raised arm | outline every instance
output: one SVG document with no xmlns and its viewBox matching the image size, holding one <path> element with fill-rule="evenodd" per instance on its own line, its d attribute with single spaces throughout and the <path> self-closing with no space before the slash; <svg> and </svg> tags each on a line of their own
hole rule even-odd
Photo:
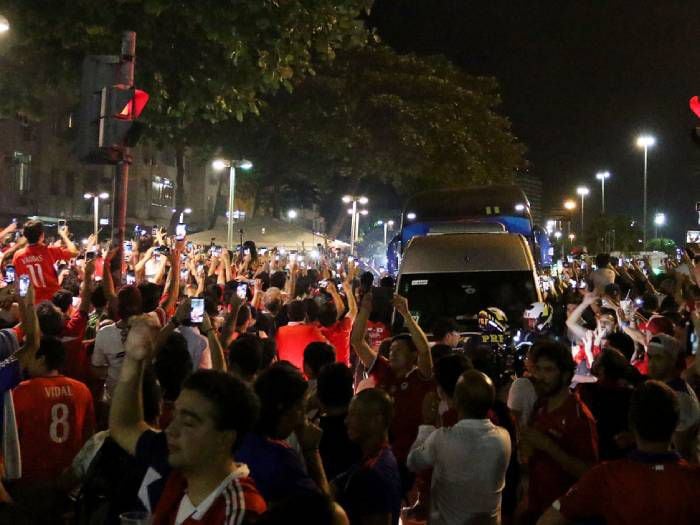
<svg viewBox="0 0 700 525">
<path fill-rule="evenodd" d="M 367 323 L 372 307 L 372 294 L 369 292 L 364 295 L 360 308 L 353 324 L 351 335 L 351 345 L 357 354 L 360 360 L 367 369 L 371 367 L 376 359 L 377 353 L 370 346 L 365 339 Z"/>
<path fill-rule="evenodd" d="M 126 355 L 123 362 L 119 379 L 114 391 L 109 416 L 109 426 L 110 436 L 126 451 L 134 456 L 138 441 L 142 434 L 150 428 L 144 420 L 143 412 L 142 391 L 141 387 L 145 365 L 151 357 L 153 349 L 153 342 L 151 336 L 151 324 L 142 317 L 131 319 L 129 323 L 131 327 L 125 345 Z"/>
<path fill-rule="evenodd" d="M 84 274 L 84 279 L 80 291 L 80 311 L 89 314 L 91 307 L 91 298 L 93 281 L 93 277 L 95 269 L 95 261 L 87 261 L 85 265 Z"/>
<path fill-rule="evenodd" d="M 393 304 L 399 314 L 401 314 L 407 327 L 418 352 L 417 361 L 417 365 L 421 375 L 426 378 L 432 377 L 433 371 L 433 365 L 429 342 L 424 332 L 410 314 L 407 299 L 395 293 L 393 300 Z"/>
<path fill-rule="evenodd" d="M 78 249 L 68 236 L 68 227 L 64 226 L 58 229 L 58 234 L 61 238 L 66 248 L 70 253 L 72 257 L 76 257 L 79 253 Z"/>
<path fill-rule="evenodd" d="M 166 312 L 172 311 L 176 304 L 180 293 L 180 256 L 181 252 L 180 247 L 180 242 L 178 242 L 175 248 L 170 255 L 170 267 L 168 279 L 167 294 L 167 300 L 161 305 Z"/>
<path fill-rule="evenodd" d="M 586 329 L 582 326 L 578 322 L 586 309 L 597 299 L 596 295 L 594 293 L 590 292 L 584 296 L 582 303 L 577 306 L 568 317 L 566 321 L 567 328 L 573 333 L 576 338 L 576 342 L 577 342 L 585 338 L 586 334 Z"/>
<path fill-rule="evenodd" d="M 208 340 L 211 357 L 212 369 L 225 372 L 227 371 L 227 365 L 220 339 L 216 330 L 212 324 L 209 315 L 205 313 L 200 327 L 200 331 Z"/>
</svg>

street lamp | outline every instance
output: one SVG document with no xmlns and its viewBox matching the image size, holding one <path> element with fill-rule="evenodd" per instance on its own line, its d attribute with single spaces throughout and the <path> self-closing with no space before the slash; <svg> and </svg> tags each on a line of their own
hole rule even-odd
<svg viewBox="0 0 700 525">
<path fill-rule="evenodd" d="M 230 250 L 233 250 L 234 246 L 233 221 L 233 212 L 235 208 L 235 187 L 236 167 L 245 170 L 250 170 L 253 166 L 252 162 L 246 159 L 238 160 L 217 159 L 212 162 L 212 167 L 219 172 L 229 167 L 229 199 L 227 225 L 227 245 Z"/>
<path fill-rule="evenodd" d="M 0 34 L 8 32 L 10 29 L 10 24 L 7 18 L 4 16 L 0 14 Z"/>
<path fill-rule="evenodd" d="M 291 223 L 298 215 L 298 213 L 296 210 L 292 209 L 290 209 L 287 213 L 287 215 Z"/>
<path fill-rule="evenodd" d="M 359 232 L 359 214 L 367 215 L 368 211 L 366 210 L 362 210 L 358 212 L 357 204 L 366 205 L 370 200 L 365 196 L 346 195 L 342 197 L 342 202 L 346 204 L 352 203 L 352 208 L 347 210 L 350 215 L 351 213 L 351 254 L 355 254 L 355 245 Z"/>
<path fill-rule="evenodd" d="M 601 214 L 605 215 L 605 183 L 606 179 L 610 178 L 610 171 L 604 171 L 596 173 L 596 179 L 601 181 L 601 191 L 602 189 L 601 198 Z"/>
<path fill-rule="evenodd" d="M 637 139 L 637 146 L 644 149 L 644 162 L 643 185 L 643 244 L 646 248 L 647 236 L 647 170 L 648 148 L 655 146 L 655 138 L 650 135 L 640 135 Z"/>
<path fill-rule="evenodd" d="M 381 220 L 376 224 L 384 226 L 383 227 L 384 239 L 384 243 L 386 246 L 387 242 L 387 237 L 388 229 L 391 228 L 393 229 L 394 222 L 393 220 L 389 220 L 385 221 Z"/>
<path fill-rule="evenodd" d="M 179 219 L 179 223 L 184 223 L 184 215 L 186 214 L 190 214 L 192 213 L 192 209 L 190 208 L 185 208 L 180 214 Z M 177 210 L 173 208 L 172 211 L 174 214 Z"/>
<path fill-rule="evenodd" d="M 581 198 L 581 234 L 583 234 L 584 228 L 584 201 L 585 197 L 589 195 L 590 191 L 587 187 L 581 186 L 576 189 L 577 193 Z"/>
<path fill-rule="evenodd" d="M 94 234 L 97 239 L 99 228 L 99 199 L 105 200 L 109 198 L 109 194 L 105 192 L 97 193 L 88 193 L 90 192 L 84 194 L 84 198 L 87 200 L 93 199 L 94 223 Z"/>
<path fill-rule="evenodd" d="M 659 239 L 659 229 L 665 225 L 666 223 L 666 217 L 665 213 L 656 213 L 655 216 L 654 220 L 655 228 L 655 238 Z"/>
</svg>

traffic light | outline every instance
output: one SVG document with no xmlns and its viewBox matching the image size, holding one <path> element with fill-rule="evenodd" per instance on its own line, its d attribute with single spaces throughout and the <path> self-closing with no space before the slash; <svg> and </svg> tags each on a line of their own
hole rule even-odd
<svg viewBox="0 0 700 525">
<path fill-rule="evenodd" d="M 123 148 L 135 146 L 141 133 L 142 125 L 136 121 L 148 101 L 148 94 L 131 86 L 115 85 L 115 79 L 122 63 L 118 56 L 106 55 L 94 55 L 86 57 L 83 64 L 79 120 L 78 157 L 85 162 L 93 164 L 115 164 L 122 159 Z"/>
<path fill-rule="evenodd" d="M 694 96 L 689 100 L 689 105 L 691 110 L 696 116 L 700 118 L 700 99 L 698 96 Z M 700 126 L 695 126 L 691 132 L 691 138 L 696 144 L 700 145 Z"/>
<path fill-rule="evenodd" d="M 139 116 L 147 103 L 149 96 L 146 92 L 130 87 L 116 85 L 104 88 L 103 95 L 103 109 L 98 144 L 101 149 L 115 150 L 119 151 L 122 147 L 131 147 L 136 145 L 142 131 L 142 124 L 135 121 Z"/>
</svg>

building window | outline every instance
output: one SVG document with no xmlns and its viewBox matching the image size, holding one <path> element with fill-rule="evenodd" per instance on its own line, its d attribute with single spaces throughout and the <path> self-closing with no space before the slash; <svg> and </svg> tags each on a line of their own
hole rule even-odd
<svg viewBox="0 0 700 525">
<path fill-rule="evenodd" d="M 167 178 L 154 175 L 152 183 L 152 205 L 156 206 L 171 207 L 173 202 L 174 188 L 173 182 Z"/>
<path fill-rule="evenodd" d="M 20 153 L 22 152 L 14 152 L 12 160 L 11 177 L 13 188 L 17 193 L 25 193 L 31 190 L 31 155 Z"/>
</svg>

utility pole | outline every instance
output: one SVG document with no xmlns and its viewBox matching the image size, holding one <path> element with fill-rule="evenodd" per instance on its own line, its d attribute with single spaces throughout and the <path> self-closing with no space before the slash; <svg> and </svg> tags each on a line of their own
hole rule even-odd
<svg viewBox="0 0 700 525">
<path fill-rule="evenodd" d="M 127 207 L 128 184 L 129 166 L 132 160 L 129 147 L 125 146 L 120 150 L 120 157 L 116 165 L 116 171 L 114 180 L 113 195 L 112 239 L 121 252 L 125 240 Z M 132 31 L 125 31 L 122 35 L 120 61 L 117 73 L 116 84 L 131 88 L 134 84 L 134 64 L 136 41 L 136 33 Z"/>
</svg>

